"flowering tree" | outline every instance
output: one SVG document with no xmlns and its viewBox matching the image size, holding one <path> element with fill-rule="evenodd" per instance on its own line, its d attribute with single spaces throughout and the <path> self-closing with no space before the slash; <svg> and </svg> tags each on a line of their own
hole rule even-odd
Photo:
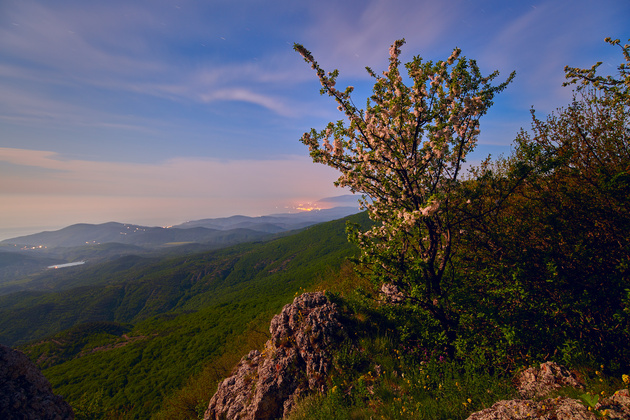
<svg viewBox="0 0 630 420">
<path fill-rule="evenodd" d="M 630 44 L 621 45 L 619 39 L 614 40 L 609 37 L 604 40 L 611 45 L 620 47 L 626 63 L 621 63 L 617 68 L 619 75 L 618 79 L 611 75 L 605 76 L 597 75 L 597 70 L 603 62 L 598 62 L 589 69 L 583 69 L 567 66 L 565 66 L 565 73 L 568 81 L 563 84 L 565 86 L 578 83 L 577 91 L 589 87 L 593 88 L 608 94 L 612 94 L 613 98 L 626 106 L 630 106 Z"/>
<path fill-rule="evenodd" d="M 368 67 L 367 72 L 375 79 L 373 93 L 364 109 L 357 108 L 351 98 L 352 86 L 342 91 L 336 88 L 337 70 L 327 73 L 318 65 L 310 52 L 297 43 L 294 47 L 315 70 L 322 85 L 321 93 L 333 97 L 346 118 L 335 123 L 331 122 L 321 132 L 314 129 L 303 135 L 301 141 L 308 146 L 313 160 L 338 169 L 342 173 L 335 184 L 363 194 L 362 205 L 376 225 L 365 232 L 354 231 L 350 234 L 362 250 L 362 262 L 380 282 L 397 284 L 408 302 L 414 303 L 438 320 L 450 343 L 454 340 L 457 320 L 450 308 L 448 288 L 444 281 L 445 273 L 460 234 L 458 225 L 465 213 L 458 211 L 468 204 L 456 194 L 466 156 L 475 147 L 479 131 L 479 119 L 489 108 L 495 95 L 503 90 L 515 76 L 513 72 L 504 83 L 494 86 L 489 83 L 499 75 L 497 71 L 483 77 L 475 61 L 460 57 L 461 50 L 456 48 L 446 61 L 430 62 L 416 56 L 405 65 L 410 80 L 407 85 L 401 76 L 399 55 L 405 40 L 398 40 L 390 48 L 389 68 L 380 77 Z"/>
</svg>

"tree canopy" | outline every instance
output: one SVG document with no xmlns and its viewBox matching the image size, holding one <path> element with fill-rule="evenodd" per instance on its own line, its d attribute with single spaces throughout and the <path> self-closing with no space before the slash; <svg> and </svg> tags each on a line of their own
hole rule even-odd
<svg viewBox="0 0 630 420">
<path fill-rule="evenodd" d="M 466 157 L 475 147 L 479 132 L 479 121 L 492 105 L 494 96 L 504 90 L 514 77 L 514 72 L 504 82 L 494 86 L 491 82 L 499 75 L 498 71 L 483 76 L 475 60 L 466 59 L 457 47 L 445 61 L 424 61 L 418 55 L 405 65 L 408 81 L 404 81 L 399 57 L 404 40 L 398 40 L 390 48 L 389 68 L 379 76 L 371 68 L 366 69 L 375 80 L 372 96 L 368 98 L 365 109 L 356 107 L 351 97 L 354 88 L 336 89 L 337 70 L 327 73 L 317 63 L 310 52 L 300 45 L 293 46 L 314 69 L 322 85 L 321 93 L 334 97 L 346 119 L 329 123 L 321 132 L 313 129 L 302 136 L 302 142 L 308 146 L 313 160 L 337 169 L 342 173 L 335 185 L 349 187 L 352 191 L 364 194 L 363 205 L 376 225 L 366 232 L 354 231 L 353 237 L 362 250 L 362 260 L 377 280 L 384 283 L 395 283 L 403 292 L 406 298 L 430 313 L 439 323 L 452 342 L 456 321 L 451 312 L 448 291 L 443 282 L 444 274 L 459 239 L 459 225 L 467 215 L 462 211 L 469 203 L 456 193 Z"/>
</svg>

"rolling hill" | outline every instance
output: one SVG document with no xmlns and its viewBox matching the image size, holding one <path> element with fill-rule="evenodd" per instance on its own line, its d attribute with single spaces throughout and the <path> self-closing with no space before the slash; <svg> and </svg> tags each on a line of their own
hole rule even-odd
<svg viewBox="0 0 630 420">
<path fill-rule="evenodd" d="M 312 285 L 356 252 L 356 248 L 347 242 L 345 231 L 346 219 L 317 225 L 295 234 L 260 243 L 243 244 L 216 251 L 165 259 L 146 259 L 128 256 L 102 265 L 86 275 L 85 269 L 69 272 L 54 281 L 78 286 L 58 292 L 22 292 L 0 297 L 0 343 L 18 346 L 44 368 L 45 374 L 58 392 L 75 404 L 87 395 L 100 395 L 104 405 L 129 412 L 132 418 L 146 418 L 158 409 L 164 396 L 174 391 L 189 377 L 234 347 L 248 330 L 263 337 L 270 318 L 299 291 Z M 369 223 L 364 213 L 350 217 L 355 223 Z"/>
<path fill-rule="evenodd" d="M 257 217 L 235 216 L 227 218 L 199 220 L 168 228 L 140 226 L 113 222 L 95 225 L 89 224 L 77 224 L 55 231 L 39 233 L 10 239 L 0 242 L 0 295 L 21 291 L 42 291 L 59 290 L 59 286 L 50 288 L 55 282 L 56 273 L 52 273 L 47 267 L 85 260 L 85 267 L 73 268 L 73 273 L 127 255 L 162 258 L 168 256 L 184 255 L 222 248 L 242 243 L 268 240 L 319 223 L 341 218 L 357 212 L 356 207 L 338 207 L 332 209 Z"/>
</svg>

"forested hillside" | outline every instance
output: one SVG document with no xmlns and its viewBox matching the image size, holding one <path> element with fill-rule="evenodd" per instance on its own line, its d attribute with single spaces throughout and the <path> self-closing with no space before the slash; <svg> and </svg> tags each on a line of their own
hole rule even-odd
<svg viewBox="0 0 630 420">
<path fill-rule="evenodd" d="M 244 337 L 250 334 L 255 342 L 265 338 L 269 319 L 298 292 L 336 271 L 348 257 L 356 254 L 356 248 L 347 242 L 345 231 L 346 219 L 315 226 L 297 234 L 264 243 L 242 245 L 218 251 L 124 267 L 131 257 L 101 266 L 110 276 L 102 276 L 96 283 L 56 293 L 18 293 L 1 299 L 2 341 L 16 344 L 41 366 L 56 390 L 74 404 L 95 399 L 107 410 L 119 410 L 127 413 L 128 418 L 146 418 L 158 410 L 163 399 L 183 384 L 186 379 L 223 354 L 233 352 L 238 346 L 251 345 Z M 364 213 L 350 219 L 363 224 L 368 222 Z M 30 340 L 38 340 L 31 344 L 23 344 Z"/>
</svg>

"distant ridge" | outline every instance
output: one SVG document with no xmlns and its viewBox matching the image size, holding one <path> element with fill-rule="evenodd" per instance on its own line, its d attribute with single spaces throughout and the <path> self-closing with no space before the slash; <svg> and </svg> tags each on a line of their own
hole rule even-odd
<svg viewBox="0 0 630 420">
<path fill-rule="evenodd" d="M 99 224 L 78 223 L 55 231 L 46 231 L 0 241 L 0 295 L 34 288 L 33 277 L 40 276 L 53 265 L 64 270 L 84 269 L 99 263 L 130 255 L 152 257 L 181 255 L 223 248 L 243 243 L 264 241 L 317 224 L 340 219 L 359 212 L 358 206 L 349 206 L 255 217 L 238 215 L 229 217 L 197 220 L 170 227 L 152 227 L 114 222 Z M 323 199 L 327 206 L 333 201 L 346 202 L 344 198 Z M 79 261 L 87 262 L 79 268 L 69 265 Z"/>
<path fill-rule="evenodd" d="M 359 211 L 357 207 L 336 207 L 328 209 L 320 209 L 295 213 L 288 213 L 274 214 L 265 216 L 253 217 L 239 215 L 223 218 L 202 219 L 183 223 L 172 227 L 187 229 L 197 227 L 202 227 L 211 229 L 224 230 L 243 228 L 259 231 L 275 233 L 285 231 L 299 229 L 315 224 L 338 219 L 357 213 Z"/>
<path fill-rule="evenodd" d="M 336 207 L 353 207 L 357 208 L 359 205 L 358 201 L 360 197 L 356 195 L 340 195 L 342 196 L 329 197 L 318 200 L 316 203 L 325 204 L 332 204 Z"/>
<path fill-rule="evenodd" d="M 256 217 L 242 216 L 240 215 L 222 218 L 212 218 L 186 222 L 172 227 L 152 227 L 114 222 L 99 224 L 78 223 L 55 231 L 46 231 L 4 240 L 0 244 L 5 245 L 39 247 L 73 247 L 109 243 L 118 243 L 149 247 L 161 246 L 171 243 L 207 243 L 220 241 L 225 238 L 227 231 L 232 231 L 230 236 L 238 242 L 237 236 L 247 240 L 256 240 L 264 235 L 277 233 L 304 228 L 315 224 L 338 219 L 354 214 L 359 211 L 357 207 L 336 207 L 335 208 L 307 211 L 296 213 L 287 213 Z"/>
</svg>

